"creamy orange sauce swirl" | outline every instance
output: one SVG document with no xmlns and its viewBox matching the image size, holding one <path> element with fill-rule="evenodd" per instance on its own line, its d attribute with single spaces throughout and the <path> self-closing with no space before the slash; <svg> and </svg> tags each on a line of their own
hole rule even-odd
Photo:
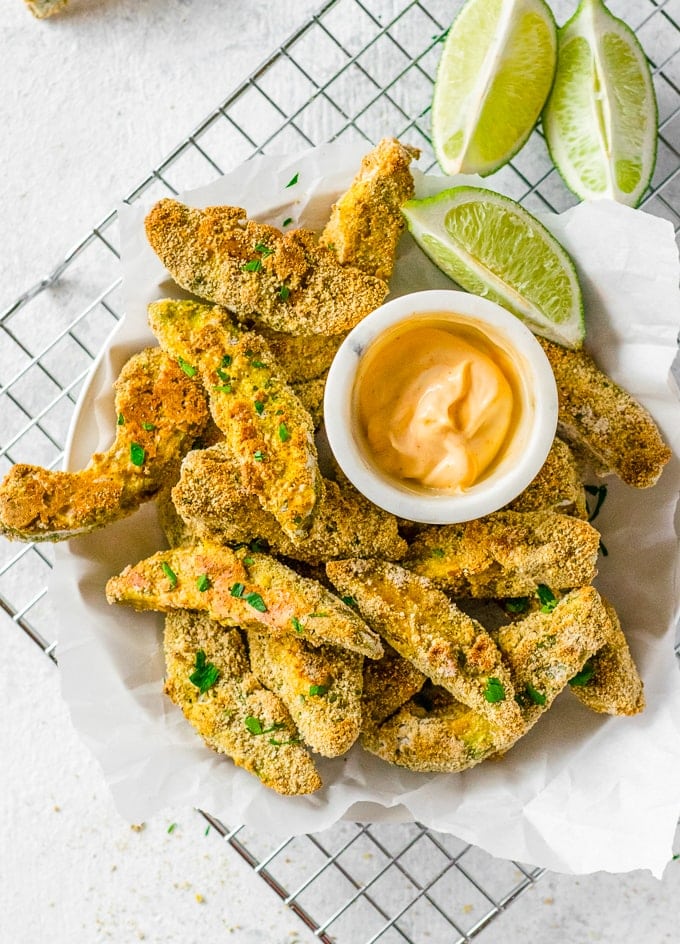
<svg viewBox="0 0 680 944">
<path fill-rule="evenodd" d="M 355 401 L 360 429 L 372 460 L 383 473 L 411 484 L 449 492 L 461 492 L 475 484 L 502 454 L 515 420 L 517 406 L 512 363 L 506 354 L 478 330 L 460 324 L 429 321 L 395 329 L 370 347 L 360 366 L 355 387 Z"/>
</svg>

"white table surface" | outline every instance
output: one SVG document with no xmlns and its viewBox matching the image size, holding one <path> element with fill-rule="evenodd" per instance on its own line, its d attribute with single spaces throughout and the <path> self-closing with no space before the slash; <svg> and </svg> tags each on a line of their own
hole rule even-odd
<svg viewBox="0 0 680 944">
<path fill-rule="evenodd" d="M 221 99 L 320 4 L 315 0 L 291 0 L 287 3 L 227 0 L 72 0 L 69 14 L 44 22 L 33 20 L 21 0 L 4 0 L 0 33 L 0 168 L 0 309 L 47 271 Z M 73 731 L 58 689 L 58 671 L 4 614 L 0 618 L 2 723 L 0 727 L 0 943 L 31 944 L 47 938 L 55 944 L 145 941 L 164 944 L 217 940 L 248 944 L 292 944 L 315 939 L 237 855 L 190 809 L 169 809 L 136 831 L 116 813 L 99 769 Z M 476 938 L 483 944 L 591 942 L 657 944 L 680 940 L 680 861 L 669 864 L 661 883 L 646 875 L 547 876 Z"/>
</svg>

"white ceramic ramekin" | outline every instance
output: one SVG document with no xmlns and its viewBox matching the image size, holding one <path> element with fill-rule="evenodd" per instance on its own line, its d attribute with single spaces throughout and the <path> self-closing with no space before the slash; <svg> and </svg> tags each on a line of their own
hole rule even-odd
<svg viewBox="0 0 680 944">
<path fill-rule="evenodd" d="M 495 303 L 477 296 L 459 291 L 435 290 L 405 295 L 388 302 L 369 315 L 353 329 L 341 345 L 330 368 L 325 388 L 324 411 L 326 434 L 332 451 L 341 468 L 357 489 L 378 506 L 408 520 L 434 524 L 453 523 L 475 519 L 499 509 L 516 497 L 533 479 L 545 461 L 556 431 L 558 403 L 554 376 L 544 352 L 528 328 L 513 315 Z M 435 316 L 442 322 L 448 313 L 454 320 L 488 332 L 494 343 L 506 351 L 517 364 L 522 390 L 521 418 L 502 456 L 489 474 L 460 494 L 420 488 L 387 476 L 372 461 L 358 431 L 353 405 L 355 381 L 361 360 L 373 343 L 377 343 L 386 331 L 399 324 Z"/>
</svg>

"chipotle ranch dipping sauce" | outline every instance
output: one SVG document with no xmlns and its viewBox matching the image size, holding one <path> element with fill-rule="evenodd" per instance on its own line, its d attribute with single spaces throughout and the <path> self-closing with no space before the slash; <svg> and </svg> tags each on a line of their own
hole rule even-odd
<svg viewBox="0 0 680 944">
<path fill-rule="evenodd" d="M 486 329 L 482 330 L 449 314 L 434 314 L 394 326 L 369 347 L 358 369 L 354 391 L 355 415 L 365 450 L 381 472 L 408 485 L 453 494 L 462 492 L 479 482 L 500 461 L 518 423 L 522 400 L 517 364 Z"/>
</svg>

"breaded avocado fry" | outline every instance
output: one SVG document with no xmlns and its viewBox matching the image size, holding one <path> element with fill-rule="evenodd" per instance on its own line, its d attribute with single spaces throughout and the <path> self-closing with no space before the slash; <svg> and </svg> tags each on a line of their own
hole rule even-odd
<svg viewBox="0 0 680 944">
<path fill-rule="evenodd" d="M 628 484 L 640 488 L 653 486 L 672 454 L 650 414 L 633 397 L 599 369 L 590 355 L 584 350 L 570 350 L 538 337 L 551 365 L 557 385 L 559 402 L 558 427 L 563 438 L 584 450 L 597 472 L 603 475 L 614 473 Z"/>
<path fill-rule="evenodd" d="M 492 723 L 497 747 L 515 740 L 523 728 L 519 707 L 515 701 L 513 683 L 494 641 L 481 625 L 463 612 L 429 581 L 393 564 L 377 560 L 354 560 L 328 562 L 326 568 L 329 578 L 342 594 L 351 594 L 367 623 L 401 655 L 435 683 L 445 688 L 457 699 L 468 705 Z"/>
<path fill-rule="evenodd" d="M 125 603 L 137 609 L 169 612 L 179 609 L 191 609 L 205 613 L 223 625 L 267 630 L 275 634 L 288 633 L 298 634 L 313 645 L 331 644 L 375 658 L 383 654 L 380 639 L 363 621 L 355 611 L 314 580 L 302 577 L 272 557 L 243 549 L 237 553 L 226 547 L 205 542 L 158 552 L 107 581 L 106 592 L 109 603 Z"/>
<path fill-rule="evenodd" d="M 588 584 L 595 578 L 600 535 L 587 521 L 549 511 L 520 512 L 502 511 L 466 523 L 426 528 L 416 537 L 404 560 L 404 565 L 453 595 L 486 598 L 517 597 L 534 592 L 541 583 L 556 591 Z"/>
<path fill-rule="evenodd" d="M 409 661 L 401 656 L 390 646 L 385 643 L 383 656 L 378 660 L 366 660 L 364 664 L 363 679 L 363 722 L 362 729 L 373 728 L 394 713 L 422 688 L 427 677 Z"/>
<path fill-rule="evenodd" d="M 250 669 L 244 644 L 238 628 L 226 628 L 212 621 L 204 614 L 178 610 L 166 617 L 164 639 L 166 670 L 165 692 L 181 709 L 185 716 L 209 747 L 232 758 L 235 763 L 257 776 L 263 784 L 285 795 L 305 795 L 316 791 L 322 784 L 310 755 L 302 744 L 293 720 L 280 699 L 262 686 Z"/>
<path fill-rule="evenodd" d="M 244 209 L 226 206 L 195 209 L 171 199 L 163 199 L 152 208 L 145 222 L 149 242 L 178 285 L 205 300 L 223 305 L 241 319 L 254 320 L 274 330 L 297 335 L 319 334 L 328 336 L 346 332 L 382 303 L 389 290 L 386 283 L 351 266 L 342 266 L 331 249 L 319 245 L 316 234 L 300 228 L 284 234 L 273 227 L 248 220 Z"/>
<path fill-rule="evenodd" d="M 301 537 L 309 530 L 322 484 L 318 468 L 313 425 L 308 414 L 281 374 L 265 342 L 259 335 L 241 330 L 224 309 L 190 301 L 163 300 L 149 305 L 149 322 L 162 347 L 175 357 L 188 373 L 198 372 L 210 397 L 210 410 L 232 454 L 238 458 L 240 476 L 246 486 L 276 518 L 290 537 Z"/>
<path fill-rule="evenodd" d="M 530 484 L 511 502 L 507 505 L 507 510 L 526 512 L 541 510 L 551 510 L 558 513 L 570 515 L 587 520 L 586 496 L 578 464 L 569 446 L 556 437 L 544 464 Z"/>
<path fill-rule="evenodd" d="M 9 472 L 0 486 L 0 533 L 11 539 L 31 541 L 58 541 L 102 527 L 133 512 L 140 504 L 153 498 L 165 485 L 176 477 L 180 461 L 206 425 L 209 417 L 205 395 L 198 380 L 189 378 L 172 359 L 159 349 L 151 347 L 135 355 L 127 361 L 114 385 L 117 423 L 115 441 L 107 451 L 94 454 L 85 469 L 75 472 L 54 471 L 33 465 L 17 464 Z"/>
<path fill-rule="evenodd" d="M 365 272 L 388 280 L 392 274 L 398 241 L 405 227 L 400 207 L 414 196 L 414 183 L 409 167 L 412 160 L 418 158 L 420 153 L 417 149 L 404 145 L 392 138 L 385 138 L 362 159 L 360 169 L 348 189 L 332 207 L 330 218 L 320 237 L 320 243 L 332 246 L 341 264 L 355 266 Z"/>
<path fill-rule="evenodd" d="M 274 636 L 265 632 L 248 630 L 248 643 L 252 670 L 265 686 L 279 696 L 287 707 L 305 743 L 315 751 L 327 757 L 339 756 L 349 749 L 359 735 L 361 723 L 361 705 L 363 657 L 355 653 L 329 646 L 312 647 L 302 639 L 293 635 Z"/>
<path fill-rule="evenodd" d="M 261 507 L 257 499 L 242 483 L 239 465 L 223 445 L 219 444 L 207 450 L 193 450 L 184 460 L 179 481 L 173 491 L 173 500 L 178 511 L 188 525 L 206 538 L 229 543 L 248 543 L 256 536 L 266 542 L 273 552 L 297 560 L 313 563 L 356 554 L 377 555 L 390 559 L 399 559 L 406 551 L 406 542 L 399 536 L 396 518 L 366 500 L 348 481 L 324 480 L 324 487 L 309 534 L 305 538 L 292 540 L 284 533 L 275 518 Z"/>
<path fill-rule="evenodd" d="M 610 602 L 603 600 L 610 622 L 606 643 L 590 658 L 578 674 L 570 679 L 570 691 L 585 705 L 593 711 L 615 715 L 633 715 L 642 711 L 645 706 L 643 684 L 632 656 L 617 614 Z"/>
</svg>

